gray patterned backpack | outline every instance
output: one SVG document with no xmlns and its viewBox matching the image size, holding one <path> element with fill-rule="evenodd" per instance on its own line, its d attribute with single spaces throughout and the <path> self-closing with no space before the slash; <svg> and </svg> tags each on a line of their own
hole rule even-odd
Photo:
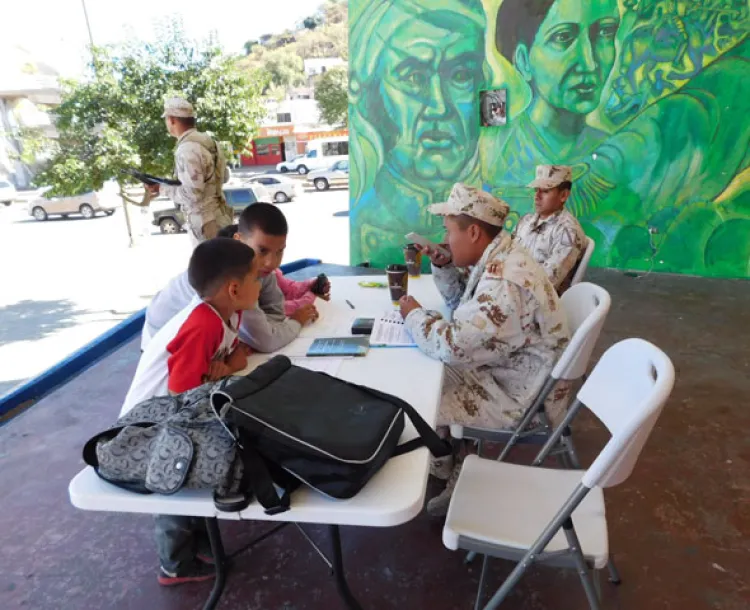
<svg viewBox="0 0 750 610">
<path fill-rule="evenodd" d="M 183 488 L 214 490 L 218 508 L 223 498 L 232 498 L 232 502 L 249 503 L 250 499 L 241 494 L 244 467 L 233 438 L 223 421 L 212 409 L 210 398 L 211 392 L 224 388 L 232 379 L 224 380 L 204 385 L 180 395 L 156 397 L 140 403 L 119 419 L 113 427 L 96 435 L 86 443 L 83 453 L 84 461 L 95 469 L 99 476 L 111 483 L 134 492 L 171 494 Z M 223 510 L 242 510 L 240 506 Z"/>
</svg>

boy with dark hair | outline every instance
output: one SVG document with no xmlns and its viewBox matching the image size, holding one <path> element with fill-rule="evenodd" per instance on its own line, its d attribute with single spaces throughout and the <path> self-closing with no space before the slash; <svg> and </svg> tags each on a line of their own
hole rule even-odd
<svg viewBox="0 0 750 610">
<path fill-rule="evenodd" d="M 195 295 L 190 304 L 170 320 L 151 340 L 142 356 L 120 414 L 124 415 L 137 404 L 152 397 L 186 392 L 205 383 L 242 370 L 247 365 L 247 350 L 239 344 L 238 332 L 242 311 L 254 307 L 259 296 L 258 262 L 251 248 L 234 239 L 218 237 L 198 244 L 191 257 L 187 274 Z M 208 580 L 214 576 L 205 526 L 191 517 L 172 515 L 156 515 L 155 535 L 160 564 L 158 582 L 165 586 Z"/>
<path fill-rule="evenodd" d="M 271 204 L 257 203 L 246 208 L 240 216 L 236 231 L 227 227 L 227 233 L 231 232 L 235 239 L 253 248 L 258 259 L 261 288 L 258 304 L 253 310 L 244 312 L 240 332 L 241 339 L 256 351 L 267 353 L 275 351 L 288 344 L 298 336 L 303 326 L 317 319 L 318 313 L 313 304 L 302 305 L 286 317 L 284 296 L 279 286 L 275 272 L 280 266 L 286 244 L 288 226 L 283 213 Z M 153 335 L 191 300 L 193 292 L 187 279 L 187 274 L 183 272 L 171 280 L 163 290 L 156 295 L 147 309 L 141 344 L 143 349 Z M 330 287 L 326 287 L 318 297 L 329 298 Z"/>
<path fill-rule="evenodd" d="M 326 300 L 330 300 L 330 283 L 327 278 L 319 285 L 317 278 L 303 281 L 297 281 L 287 278 L 279 267 L 274 270 L 277 283 L 284 297 L 284 312 L 286 316 L 290 317 L 303 306 L 314 304 L 316 297 Z M 234 224 L 219 230 L 219 236 L 234 237 L 239 233 L 239 224 Z"/>
<path fill-rule="evenodd" d="M 246 367 L 247 350 L 238 345 L 238 332 L 242 311 L 254 307 L 257 302 L 260 289 L 258 278 L 259 262 L 252 249 L 236 240 L 218 237 L 199 244 L 191 257 L 187 273 L 189 284 L 194 292 L 191 301 L 157 332 L 144 351 L 122 408 L 121 416 L 143 400 L 169 393 L 181 393 L 198 386 L 213 377 L 224 376 Z M 224 375 L 214 374 L 225 370 Z"/>
<path fill-rule="evenodd" d="M 273 352 L 288 344 L 298 336 L 303 326 L 318 319 L 318 313 L 313 304 L 304 305 L 287 318 L 284 309 L 284 296 L 278 284 L 275 272 L 280 266 L 286 246 L 288 224 L 282 212 L 274 204 L 258 203 L 245 208 L 239 218 L 237 239 L 254 249 L 259 260 L 259 273 L 262 287 L 257 308 L 244 312 L 240 337 L 254 349 L 261 352 Z"/>
</svg>

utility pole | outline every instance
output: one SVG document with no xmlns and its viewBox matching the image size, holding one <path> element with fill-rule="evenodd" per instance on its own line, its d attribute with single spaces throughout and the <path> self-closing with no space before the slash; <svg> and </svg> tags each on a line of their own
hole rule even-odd
<svg viewBox="0 0 750 610">
<path fill-rule="evenodd" d="M 94 43 L 92 33 L 85 0 L 81 0 L 83 10 L 90 43 L 90 46 L 93 52 Z"/>
</svg>

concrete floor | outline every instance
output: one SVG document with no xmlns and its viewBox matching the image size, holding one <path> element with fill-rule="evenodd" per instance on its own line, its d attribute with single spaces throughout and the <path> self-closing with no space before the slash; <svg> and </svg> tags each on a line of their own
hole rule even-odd
<svg viewBox="0 0 750 610">
<path fill-rule="evenodd" d="M 750 393 L 750 356 L 746 344 L 750 283 L 652 275 L 635 280 L 614 272 L 592 270 L 589 277 L 612 293 L 613 306 L 600 348 L 629 336 L 642 336 L 663 348 L 675 362 L 679 381 L 630 481 L 606 492 L 612 547 L 624 581 L 619 589 L 604 584 L 604 609 L 745 610 L 750 606 L 750 413 L 745 402 Z M 0 429 L 0 486 L 3 498 L 0 513 L 0 609 L 157 610 L 200 608 L 211 585 L 199 584 L 164 590 L 157 585 L 151 517 L 129 515 L 85 513 L 72 508 L 67 497 L 67 482 L 83 466 L 79 455 L 84 441 L 113 422 L 139 354 L 132 342 Z M 386 530 L 341 528 L 349 584 L 366 609 L 467 610 L 472 607 L 480 566 L 464 567 L 462 553 L 451 553 L 441 545 L 441 524 L 423 515 L 404 526 Z M 325 567 L 295 530 L 288 528 L 240 558 L 230 574 L 221 610 L 304 610 L 342 607 Z M 576 574 L 543 567 L 529 572 L 504 606 L 510 610 L 581 610 L 587 607 Z M 607 436 L 591 418 L 582 417 L 575 427 L 575 439 L 586 464 Z M 221 524 L 229 552 L 269 527 L 263 524 Z M 498 560 L 493 565 L 491 585 L 498 586 L 512 565 Z M 311 527 L 307 530 L 326 546 L 325 528 Z"/>
</svg>

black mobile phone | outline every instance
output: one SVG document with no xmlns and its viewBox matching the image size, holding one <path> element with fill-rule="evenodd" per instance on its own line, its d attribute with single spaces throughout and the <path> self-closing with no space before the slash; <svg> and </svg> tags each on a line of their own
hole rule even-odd
<svg viewBox="0 0 750 610">
<path fill-rule="evenodd" d="M 351 331 L 353 335 L 369 335 L 372 333 L 375 319 L 373 318 L 356 318 L 352 325 Z"/>
<path fill-rule="evenodd" d="M 318 275 L 315 282 L 311 287 L 311 292 L 318 296 L 323 296 L 324 294 L 323 290 L 325 285 L 328 280 L 327 276 L 323 273 Z"/>
</svg>

